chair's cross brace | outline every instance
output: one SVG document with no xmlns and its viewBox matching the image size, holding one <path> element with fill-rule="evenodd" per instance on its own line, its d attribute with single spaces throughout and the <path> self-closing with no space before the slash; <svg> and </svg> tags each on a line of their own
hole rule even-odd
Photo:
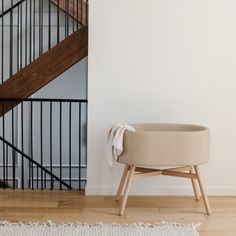
<svg viewBox="0 0 236 236">
<path fill-rule="evenodd" d="M 141 172 L 135 173 L 133 178 L 135 179 L 139 179 L 144 177 L 153 176 L 159 176 L 163 174 L 161 170 L 155 170 L 157 171 L 152 171 L 140 173 Z"/>
<path fill-rule="evenodd" d="M 197 179 L 197 175 L 196 174 L 188 173 L 181 172 L 175 171 L 163 170 L 162 173 L 164 175 L 178 177 L 186 178 Z"/>
<path fill-rule="evenodd" d="M 136 167 L 134 177 L 134 179 L 139 179 L 144 177 L 153 176 L 157 176 L 164 175 L 178 177 L 186 178 L 197 179 L 197 175 L 189 172 L 192 168 L 191 166 L 187 166 L 183 167 L 180 167 L 164 169 L 163 170 L 159 169 L 155 169 L 139 167 Z M 188 173 L 184 172 L 182 171 L 188 171 Z"/>
</svg>

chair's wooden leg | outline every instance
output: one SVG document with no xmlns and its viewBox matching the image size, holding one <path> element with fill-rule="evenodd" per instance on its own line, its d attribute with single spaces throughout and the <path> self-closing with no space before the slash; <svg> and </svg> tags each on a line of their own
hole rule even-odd
<svg viewBox="0 0 236 236">
<path fill-rule="evenodd" d="M 198 191 L 197 180 L 192 178 L 191 179 L 192 185 L 195 197 L 196 200 L 200 200 L 199 192 Z M 194 169 L 193 171 L 193 167 L 190 171 L 191 174 L 195 174 Z"/>
<path fill-rule="evenodd" d="M 194 168 L 198 178 L 198 181 L 201 192 L 203 199 L 207 214 L 207 215 L 211 215 L 211 210 L 207 196 L 205 192 L 205 191 L 202 179 L 200 173 L 199 166 L 194 166 Z"/>
<path fill-rule="evenodd" d="M 124 188 L 125 183 L 126 181 L 129 170 L 129 165 L 126 165 L 124 169 L 120 184 L 116 195 L 116 201 L 119 201 L 123 190 Z"/>
<path fill-rule="evenodd" d="M 124 213 L 125 208 L 128 196 L 129 191 L 131 184 L 132 180 L 135 170 L 135 166 L 131 166 L 129 172 L 128 178 L 125 186 L 124 195 L 123 194 L 122 199 L 120 207 L 119 215 L 122 216 Z"/>
</svg>

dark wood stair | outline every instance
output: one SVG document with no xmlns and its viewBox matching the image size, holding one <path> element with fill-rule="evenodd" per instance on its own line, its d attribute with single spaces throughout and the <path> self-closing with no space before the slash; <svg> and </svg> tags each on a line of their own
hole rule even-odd
<svg viewBox="0 0 236 236">
<path fill-rule="evenodd" d="M 67 38 L 62 41 L 54 47 L 42 55 L 40 57 L 0 85 L 0 98 L 6 99 L 19 98 L 26 98 L 30 96 L 61 74 L 83 58 L 87 56 L 88 52 L 88 26 L 82 26 L 79 30 L 75 32 Z M 5 102 L 0 103 L 0 117 L 20 102 Z"/>
</svg>

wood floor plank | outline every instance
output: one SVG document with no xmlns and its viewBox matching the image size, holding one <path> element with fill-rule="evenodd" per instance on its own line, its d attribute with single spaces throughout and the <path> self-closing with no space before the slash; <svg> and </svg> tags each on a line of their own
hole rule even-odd
<svg viewBox="0 0 236 236">
<path fill-rule="evenodd" d="M 94 223 L 98 222 L 111 223 L 121 223 L 119 224 L 139 222 L 154 223 L 165 221 L 169 221 L 183 223 L 201 223 L 199 230 L 201 236 L 217 236 L 221 235 L 228 236 L 236 236 L 236 197 L 210 197 L 209 199 L 214 213 L 210 217 L 205 214 L 204 206 L 202 201 L 195 201 L 194 197 L 142 197 L 131 196 L 128 201 L 124 216 L 118 216 L 119 204 L 115 201 L 115 197 L 105 196 L 85 196 L 77 191 L 22 191 L 2 190 L 0 193 L 0 220 L 7 220 L 13 222 L 20 221 L 25 222 L 32 221 L 34 222 L 51 220 L 57 223 L 64 222 L 73 222 L 78 221 L 86 223 Z"/>
</svg>

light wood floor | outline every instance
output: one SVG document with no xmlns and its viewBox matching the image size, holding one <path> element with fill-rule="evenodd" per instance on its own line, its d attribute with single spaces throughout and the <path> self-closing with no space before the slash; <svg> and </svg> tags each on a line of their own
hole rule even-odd
<svg viewBox="0 0 236 236">
<path fill-rule="evenodd" d="M 107 223 L 120 223 L 147 222 L 151 223 L 163 221 L 172 221 L 182 223 L 201 223 L 202 225 L 199 230 L 201 236 L 236 236 L 236 197 L 210 197 L 210 202 L 213 212 L 213 216 L 206 216 L 204 207 L 202 201 L 195 201 L 193 197 L 129 197 L 125 214 L 123 217 L 118 216 L 119 203 L 115 202 L 114 197 L 103 197 L 99 196 L 93 197 L 84 196 L 80 192 L 70 191 L 24 191 L 0 190 L 0 220 L 7 220 L 12 222 L 21 221 L 44 221 L 51 220 L 55 222 L 59 222 L 78 221 L 88 223 L 102 222 Z"/>
</svg>

